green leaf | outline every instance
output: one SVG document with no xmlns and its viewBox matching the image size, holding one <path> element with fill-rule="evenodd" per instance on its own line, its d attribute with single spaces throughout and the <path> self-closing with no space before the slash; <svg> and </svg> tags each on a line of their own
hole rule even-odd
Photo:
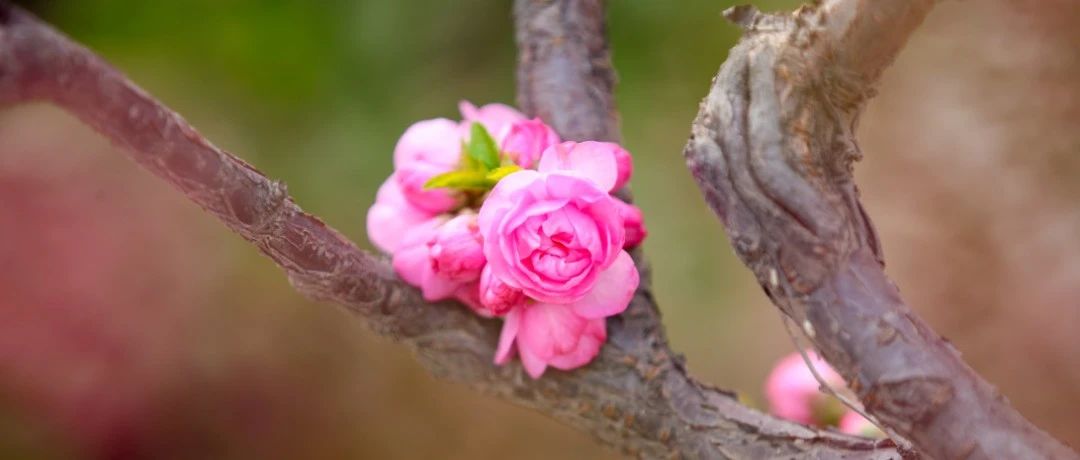
<svg viewBox="0 0 1080 460">
<path fill-rule="evenodd" d="M 470 139 L 467 149 L 468 156 L 475 160 L 489 170 L 498 168 L 500 161 L 500 156 L 499 151 L 494 140 L 483 125 L 479 123 L 472 123 Z"/>
<path fill-rule="evenodd" d="M 522 168 L 516 165 L 504 165 L 506 166 L 501 166 L 487 173 L 486 177 L 492 184 L 497 183 L 501 179 L 515 172 L 522 170 Z"/>
<path fill-rule="evenodd" d="M 461 169 L 466 170 L 484 172 L 487 168 L 479 162 L 468 153 L 469 149 L 467 144 L 463 141 L 461 143 L 462 160 Z"/>
<path fill-rule="evenodd" d="M 486 176 L 485 172 L 479 171 L 452 171 L 435 176 L 428 180 L 423 187 L 426 189 L 443 188 L 460 189 L 485 189 L 491 187 L 491 182 Z"/>
</svg>

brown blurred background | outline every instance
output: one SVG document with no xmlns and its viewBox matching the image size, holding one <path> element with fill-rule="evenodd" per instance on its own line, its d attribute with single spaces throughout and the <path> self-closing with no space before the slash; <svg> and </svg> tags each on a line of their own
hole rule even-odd
<svg viewBox="0 0 1080 460">
<path fill-rule="evenodd" d="M 0 458 L 394 458 L 615 458 L 584 435 L 541 416 L 430 378 L 403 348 L 376 337 L 358 321 L 333 306 L 309 303 L 294 293 L 274 265 L 174 191 L 131 163 L 100 137 L 55 108 L 33 105 L 0 110 Z M 866 204 L 883 237 L 889 271 L 908 300 L 1029 418 L 1075 447 L 1080 444 L 1080 79 L 1080 3 L 1072 0 L 987 1 L 941 3 L 889 71 L 858 132 L 866 158 L 856 171 Z M 379 182 L 389 173 L 393 143 L 411 121 L 454 115 L 457 99 L 512 102 L 514 53 L 509 1 L 226 1 L 59 0 L 22 3 L 108 59 L 217 143 L 287 183 L 299 203 L 365 246 L 364 215 Z M 700 98 L 738 33 L 718 14 L 733 2 L 712 0 L 653 1 L 611 0 L 610 28 L 626 144 L 638 162 L 634 188 L 652 233 L 646 243 L 669 335 L 698 377 L 761 401 L 761 383 L 774 361 L 792 349 L 777 314 L 736 259 L 686 171 L 680 154 Z M 791 9 L 796 1 L 760 1 L 764 9 Z"/>
</svg>

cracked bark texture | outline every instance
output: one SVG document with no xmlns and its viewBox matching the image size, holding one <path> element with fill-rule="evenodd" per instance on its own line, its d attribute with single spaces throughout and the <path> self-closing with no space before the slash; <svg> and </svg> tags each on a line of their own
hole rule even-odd
<svg viewBox="0 0 1080 460">
<path fill-rule="evenodd" d="M 895 435 L 910 440 L 918 452 L 933 458 L 1077 458 L 1077 454 L 1025 420 L 999 393 L 961 360 L 959 353 L 905 305 L 895 285 L 884 275 L 883 256 L 873 226 L 859 202 L 851 166 L 862 155 L 853 136 L 862 107 L 874 93 L 874 83 L 933 5 L 933 1 L 884 1 L 836 0 L 803 7 L 791 15 L 766 15 L 746 6 L 730 9 L 725 15 L 745 29 L 744 37 L 728 56 L 702 105 L 685 151 L 687 163 L 709 203 L 725 225 L 733 247 L 779 309 L 796 322 L 829 362 L 846 378 L 866 408 Z"/>
<path fill-rule="evenodd" d="M 385 259 L 365 252 L 292 202 L 283 184 L 269 179 L 242 160 L 213 146 L 182 119 L 85 48 L 79 46 L 24 11 L 0 0 L 0 106 L 36 101 L 49 102 L 69 112 L 118 145 L 136 162 L 174 187 L 278 264 L 299 293 L 312 299 L 337 303 L 366 321 L 374 331 L 411 348 L 423 365 L 436 375 L 545 413 L 629 454 L 642 457 L 725 458 L 809 457 L 814 458 L 899 458 L 892 442 L 862 439 L 782 421 L 739 404 L 733 395 L 690 379 L 681 359 L 668 348 L 657 308 L 648 287 L 648 268 L 640 262 L 644 282 L 626 313 L 609 321 L 609 342 L 590 366 L 571 372 L 551 372 L 540 380 L 529 379 L 518 364 L 498 368 L 491 363 L 499 323 L 479 318 L 456 304 L 425 304 L 416 290 L 398 281 Z M 566 138 L 618 139 L 617 124 L 611 92 L 614 79 L 603 35 L 603 6 L 600 1 L 519 1 L 516 8 L 521 49 L 522 104 L 528 112 L 548 116 Z M 549 94 L 576 94 L 560 99 Z"/>
</svg>

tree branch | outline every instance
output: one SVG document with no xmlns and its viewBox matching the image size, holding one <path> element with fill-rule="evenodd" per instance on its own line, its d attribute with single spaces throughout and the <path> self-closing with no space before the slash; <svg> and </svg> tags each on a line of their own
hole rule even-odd
<svg viewBox="0 0 1080 460">
<path fill-rule="evenodd" d="M 46 100 L 68 111 L 116 143 L 133 160 L 179 190 L 281 266 L 297 291 L 308 298 L 335 302 L 365 320 L 374 331 L 409 346 L 432 373 L 550 415 L 628 453 L 644 457 L 745 458 L 793 456 L 882 459 L 899 457 L 891 442 L 862 439 L 814 429 L 776 419 L 739 404 L 731 394 L 700 384 L 689 377 L 680 358 L 668 348 L 648 283 L 648 268 L 641 264 L 644 282 L 626 313 L 609 321 L 609 342 L 590 366 L 570 372 L 550 372 L 539 380 L 529 379 L 518 364 L 496 367 L 491 362 L 498 331 L 497 321 L 482 319 L 456 304 L 425 304 L 414 289 L 399 282 L 384 258 L 366 253 L 291 201 L 283 184 L 268 179 L 242 160 L 213 146 L 181 118 L 148 95 L 99 58 L 25 12 L 0 0 L 0 105 Z M 618 138 L 610 89 L 613 79 L 602 32 L 603 10 L 597 1 L 560 1 L 556 2 L 518 2 L 518 18 L 525 79 L 539 83 L 522 92 L 529 112 L 547 114 L 566 138 Z M 547 91 L 558 93 L 586 87 L 589 97 L 581 99 L 542 98 Z"/>
<path fill-rule="evenodd" d="M 994 389 L 961 360 L 959 353 L 904 304 L 894 284 L 884 275 L 882 253 L 873 226 L 858 200 L 851 164 L 862 156 L 853 135 L 861 108 L 874 91 L 874 83 L 933 5 L 933 0 L 836 0 L 802 8 L 790 15 L 764 15 L 749 7 L 735 7 L 725 14 L 747 31 L 728 56 L 702 105 L 685 152 L 688 165 L 713 210 L 719 215 L 740 258 L 751 269 L 775 305 L 802 327 L 807 336 L 854 388 L 867 410 L 895 433 L 912 441 L 917 450 L 933 458 L 1077 458 L 1076 454 L 1028 422 Z"/>
<path fill-rule="evenodd" d="M 517 72 L 518 100 L 521 109 L 527 113 L 541 118 L 557 130 L 563 138 L 576 141 L 595 140 L 619 142 L 620 138 L 618 120 L 613 94 L 616 77 L 611 62 L 605 33 L 604 4 L 602 0 L 523 1 L 515 0 L 516 36 L 519 51 Z"/>
</svg>

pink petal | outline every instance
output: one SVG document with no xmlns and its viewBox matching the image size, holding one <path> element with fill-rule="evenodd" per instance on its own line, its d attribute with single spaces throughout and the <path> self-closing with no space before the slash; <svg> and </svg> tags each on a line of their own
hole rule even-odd
<svg viewBox="0 0 1080 460">
<path fill-rule="evenodd" d="M 597 356 L 603 344 L 606 340 L 606 321 L 603 319 L 594 319 L 589 321 L 586 331 L 578 342 L 578 346 L 571 352 L 556 356 L 549 360 L 549 365 L 558 369 L 565 370 L 571 370 L 586 365 Z"/>
<path fill-rule="evenodd" d="M 500 149 L 514 159 L 517 165 L 527 169 L 532 169 L 542 154 L 547 148 L 560 142 L 558 134 L 550 127 L 542 122 L 539 118 L 524 120 L 513 124 L 500 145 Z"/>
<path fill-rule="evenodd" d="M 536 303 L 526 307 L 522 313 L 521 327 L 518 340 L 519 348 L 526 350 L 545 361 L 550 360 L 553 356 L 573 350 L 577 345 L 587 325 L 587 320 L 576 315 L 572 310 L 565 305 L 545 303 Z"/>
<path fill-rule="evenodd" d="M 633 172 L 633 165 L 631 156 L 629 152 L 621 147 L 616 145 L 616 148 L 612 151 L 615 155 L 617 166 L 617 178 L 612 190 L 618 190 L 627 184 Z"/>
<path fill-rule="evenodd" d="M 586 211 L 595 222 L 605 249 L 594 254 L 606 256 L 601 263 L 603 267 L 613 262 L 618 250 L 622 249 L 625 244 L 625 229 L 623 219 L 619 211 L 619 201 L 606 192 L 601 190 L 591 181 L 563 172 L 556 172 L 547 174 L 545 182 L 547 194 L 552 198 L 564 198 L 570 200 L 578 207 Z"/>
<path fill-rule="evenodd" d="M 525 120 L 525 116 L 512 107 L 496 103 L 488 104 L 478 108 L 467 101 L 461 101 L 458 106 L 466 123 L 462 123 L 462 129 L 466 134 L 471 127 L 471 122 L 480 122 L 494 139 L 500 145 L 514 123 Z"/>
<path fill-rule="evenodd" d="M 410 247 L 420 245 L 428 245 L 435 237 L 439 229 L 447 220 L 445 216 L 435 216 L 405 230 L 401 239 L 400 248 Z"/>
<path fill-rule="evenodd" d="M 461 100 L 458 105 L 460 114 L 461 114 L 463 119 L 467 121 L 474 121 L 480 118 L 479 109 L 475 105 L 470 102 L 466 100 Z"/>
<path fill-rule="evenodd" d="M 399 246 L 393 254 L 392 263 L 396 273 L 404 280 L 411 285 L 422 288 L 426 278 L 431 270 L 431 257 L 428 242 L 432 240 L 444 218 L 434 217 L 410 229 L 404 231 Z"/>
<path fill-rule="evenodd" d="M 486 239 L 491 233 L 496 215 L 501 211 L 514 207 L 521 200 L 515 199 L 518 194 L 526 191 L 532 183 L 542 179 L 541 175 L 535 171 L 529 170 L 523 170 L 512 173 L 501 179 L 484 201 L 478 216 L 478 225 L 481 233 Z"/>
<path fill-rule="evenodd" d="M 643 221 L 643 215 L 640 209 L 631 204 L 625 203 L 620 200 L 616 200 L 619 207 L 619 214 L 622 219 L 625 232 L 625 237 L 624 248 L 632 248 L 638 246 L 644 240 L 648 233 Z"/>
<path fill-rule="evenodd" d="M 495 356 L 495 363 L 501 365 L 507 363 L 512 356 L 514 350 L 513 346 L 519 330 L 521 317 L 521 308 L 515 308 L 506 315 L 501 332 L 500 337 Z"/>
<path fill-rule="evenodd" d="M 490 264 L 482 268 L 478 289 L 478 297 L 479 309 L 484 311 L 488 316 L 502 316 L 514 308 L 524 304 L 526 299 L 521 291 L 508 285 L 493 274 Z"/>
<path fill-rule="evenodd" d="M 444 118 L 419 121 L 408 128 L 396 144 L 394 152 L 394 161 L 395 169 L 400 169 L 414 163 L 426 163 L 445 166 L 449 170 L 459 163 L 461 154 L 461 138 L 458 123 Z"/>
<path fill-rule="evenodd" d="M 616 155 L 615 149 L 621 149 L 616 144 L 588 141 L 579 143 L 571 142 L 565 142 L 549 147 L 541 156 L 538 166 L 539 171 L 544 172 L 565 171 L 590 180 L 605 192 L 613 190 L 619 177 L 618 161 Z"/>
<path fill-rule="evenodd" d="M 534 379 L 540 378 L 546 370 L 547 364 L 544 360 L 532 353 L 532 351 L 524 348 L 520 348 L 519 353 L 522 363 L 527 373 Z"/>
<path fill-rule="evenodd" d="M 440 227 L 431 243 L 431 256 L 434 263 L 433 267 L 436 273 L 441 277 L 463 283 L 477 280 L 485 263 L 480 236 L 476 224 L 476 215 L 471 213 L 463 213 L 452 218 Z"/>
<path fill-rule="evenodd" d="M 573 311 L 579 316 L 590 319 L 603 318 L 621 313 L 627 308 L 640 282 L 639 274 L 630 255 L 625 251 L 620 251 L 613 264 L 599 274 L 591 290 L 582 298 L 571 304 Z"/>
<path fill-rule="evenodd" d="M 432 215 L 409 204 L 402 194 L 401 190 L 393 175 L 380 186 L 375 203 L 368 211 L 366 224 L 368 236 L 374 245 L 384 252 L 391 253 L 395 252 L 400 245 L 403 237 L 407 230 L 431 219 Z"/>
<path fill-rule="evenodd" d="M 393 266 L 396 273 L 405 281 L 411 285 L 418 287 L 422 287 L 424 282 L 426 273 L 430 272 L 430 257 L 426 245 L 416 245 L 403 248 L 393 254 Z"/>
<path fill-rule="evenodd" d="M 479 280 L 474 282 L 463 284 L 454 292 L 454 298 L 468 307 L 474 312 L 480 316 L 487 318 L 491 318 L 496 316 L 480 302 L 479 288 Z"/>
<path fill-rule="evenodd" d="M 463 284 L 438 275 L 433 269 L 429 258 L 428 263 L 422 274 L 421 290 L 423 298 L 428 301 L 436 301 L 451 298 L 457 290 Z"/>
<path fill-rule="evenodd" d="M 458 196 L 447 189 L 435 189 L 429 190 L 424 188 L 425 184 L 432 178 L 438 175 L 452 170 L 454 166 L 449 166 L 418 161 L 399 167 L 395 172 L 393 176 L 396 180 L 403 196 L 413 206 L 432 214 L 439 214 L 450 210 L 458 206 L 461 200 Z"/>
</svg>

